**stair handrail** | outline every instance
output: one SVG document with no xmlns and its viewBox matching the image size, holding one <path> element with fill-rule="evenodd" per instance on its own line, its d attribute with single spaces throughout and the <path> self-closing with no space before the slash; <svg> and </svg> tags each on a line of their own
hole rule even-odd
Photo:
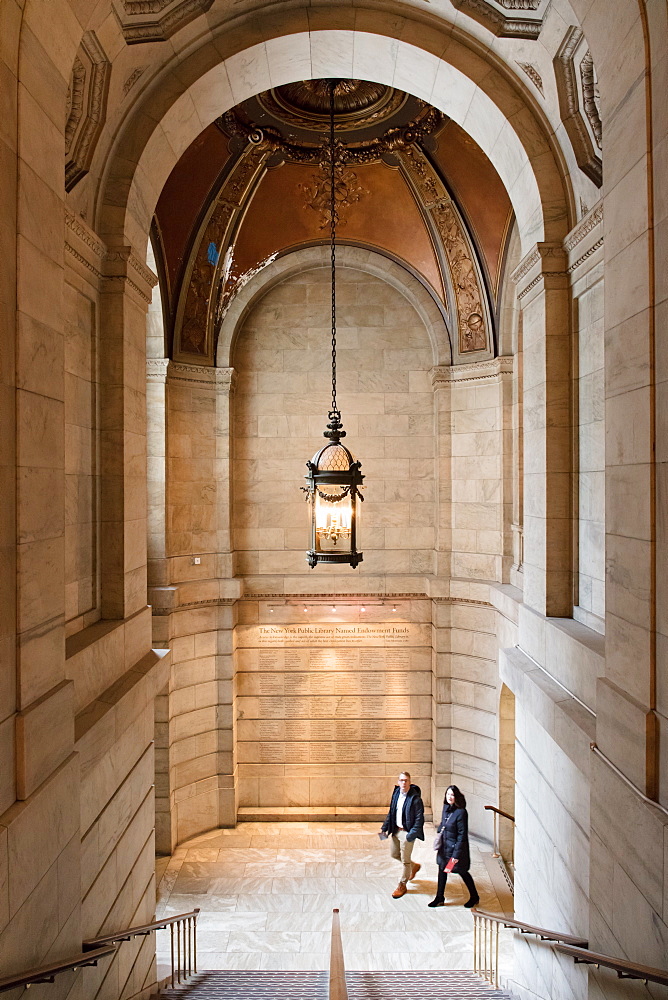
<svg viewBox="0 0 668 1000">
<path fill-rule="evenodd" d="M 332 921 L 331 940 L 328 1000 L 348 1000 L 348 995 L 345 974 L 345 969 L 342 942 L 340 930 L 339 909 L 335 907 L 332 912 Z"/>
<path fill-rule="evenodd" d="M 498 817 L 500 816 L 507 819 L 515 825 L 515 817 L 493 805 L 485 805 L 484 809 L 493 813 L 493 836 L 494 846 L 492 856 L 496 858 L 502 857 L 499 850 L 498 825 Z"/>
<path fill-rule="evenodd" d="M 587 948 L 588 940 L 533 925 L 474 907 L 472 911 L 474 920 L 473 933 L 473 945 L 474 971 L 498 989 L 499 945 L 499 926 L 519 931 L 524 934 L 532 934 L 558 947 L 558 943 Z"/>
<path fill-rule="evenodd" d="M 651 981 L 668 987 L 668 969 L 660 969 L 631 962 L 624 959 L 598 953 L 589 949 L 566 944 L 555 944 L 554 949 L 573 958 L 575 963 L 588 964 L 605 967 L 616 971 L 618 978 L 626 978 L 644 980 L 645 984 Z"/>
<path fill-rule="evenodd" d="M 201 908 L 195 908 L 191 911 L 163 918 L 144 925 L 139 925 L 107 935 L 85 940 L 82 946 L 84 951 L 96 948 L 101 945 L 112 944 L 116 947 L 121 943 L 135 937 L 147 935 L 158 930 L 170 928 L 171 980 L 172 988 L 197 972 L 197 918 Z"/>
<path fill-rule="evenodd" d="M 500 924 L 507 928 L 518 930 L 522 933 L 535 935 L 544 940 L 555 942 L 562 942 L 568 945 L 586 949 L 588 945 L 588 939 L 536 926 L 501 915 L 489 913 L 476 907 L 471 911 L 475 915 Z"/>
<path fill-rule="evenodd" d="M 117 951 L 117 945 L 109 945 L 92 950 L 84 951 L 76 955 L 0 979 L 0 993 L 22 987 L 27 988 L 34 984 L 43 983 L 53 983 L 57 975 L 84 967 L 97 965 L 100 959 L 113 954 Z"/>
</svg>

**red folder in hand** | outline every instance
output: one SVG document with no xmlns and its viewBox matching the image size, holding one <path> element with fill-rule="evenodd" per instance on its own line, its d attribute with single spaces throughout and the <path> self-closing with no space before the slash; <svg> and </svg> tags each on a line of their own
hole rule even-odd
<svg viewBox="0 0 668 1000">
<path fill-rule="evenodd" d="M 456 865 L 458 859 L 451 857 L 447 863 L 444 869 L 445 873 L 451 873 Z"/>
</svg>

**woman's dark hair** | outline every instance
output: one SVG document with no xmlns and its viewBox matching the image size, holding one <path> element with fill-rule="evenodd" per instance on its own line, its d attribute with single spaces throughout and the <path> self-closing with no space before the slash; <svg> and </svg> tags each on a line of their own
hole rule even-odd
<svg viewBox="0 0 668 1000">
<path fill-rule="evenodd" d="M 448 791 L 452 790 L 454 797 L 454 803 L 456 807 L 464 809 L 466 808 L 466 800 L 464 795 L 456 785 L 451 785 L 446 789 L 444 801 L 447 803 L 447 797 Z"/>
</svg>

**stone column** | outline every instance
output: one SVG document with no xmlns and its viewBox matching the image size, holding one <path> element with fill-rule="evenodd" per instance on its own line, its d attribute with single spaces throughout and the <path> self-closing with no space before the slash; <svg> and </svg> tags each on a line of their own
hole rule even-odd
<svg viewBox="0 0 668 1000">
<path fill-rule="evenodd" d="M 560 244 L 538 243 L 525 257 L 513 274 L 522 308 L 524 390 L 523 395 L 524 432 L 524 601 L 529 607 L 546 616 L 570 616 L 572 611 L 571 439 L 571 365 L 569 280 L 564 250 Z"/>
</svg>

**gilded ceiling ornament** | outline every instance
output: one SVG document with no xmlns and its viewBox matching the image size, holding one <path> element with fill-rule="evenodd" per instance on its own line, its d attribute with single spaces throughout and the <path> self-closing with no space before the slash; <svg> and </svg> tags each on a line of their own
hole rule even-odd
<svg viewBox="0 0 668 1000">
<path fill-rule="evenodd" d="M 491 324 L 486 295 L 474 248 L 457 209 L 440 179 L 426 157 L 417 146 L 407 146 L 399 152 L 401 161 L 418 191 L 440 241 L 450 274 L 457 319 L 459 354 L 491 349 Z"/>
<path fill-rule="evenodd" d="M 319 172 L 313 173 L 310 184 L 298 184 L 305 197 L 304 206 L 310 208 L 321 215 L 322 221 L 319 227 L 322 230 L 328 229 L 331 222 L 331 206 L 329 164 L 321 163 Z M 346 218 L 342 211 L 360 200 L 370 192 L 360 184 L 356 173 L 340 161 L 335 164 L 334 192 L 337 212 L 338 226 L 346 225 Z"/>
</svg>

